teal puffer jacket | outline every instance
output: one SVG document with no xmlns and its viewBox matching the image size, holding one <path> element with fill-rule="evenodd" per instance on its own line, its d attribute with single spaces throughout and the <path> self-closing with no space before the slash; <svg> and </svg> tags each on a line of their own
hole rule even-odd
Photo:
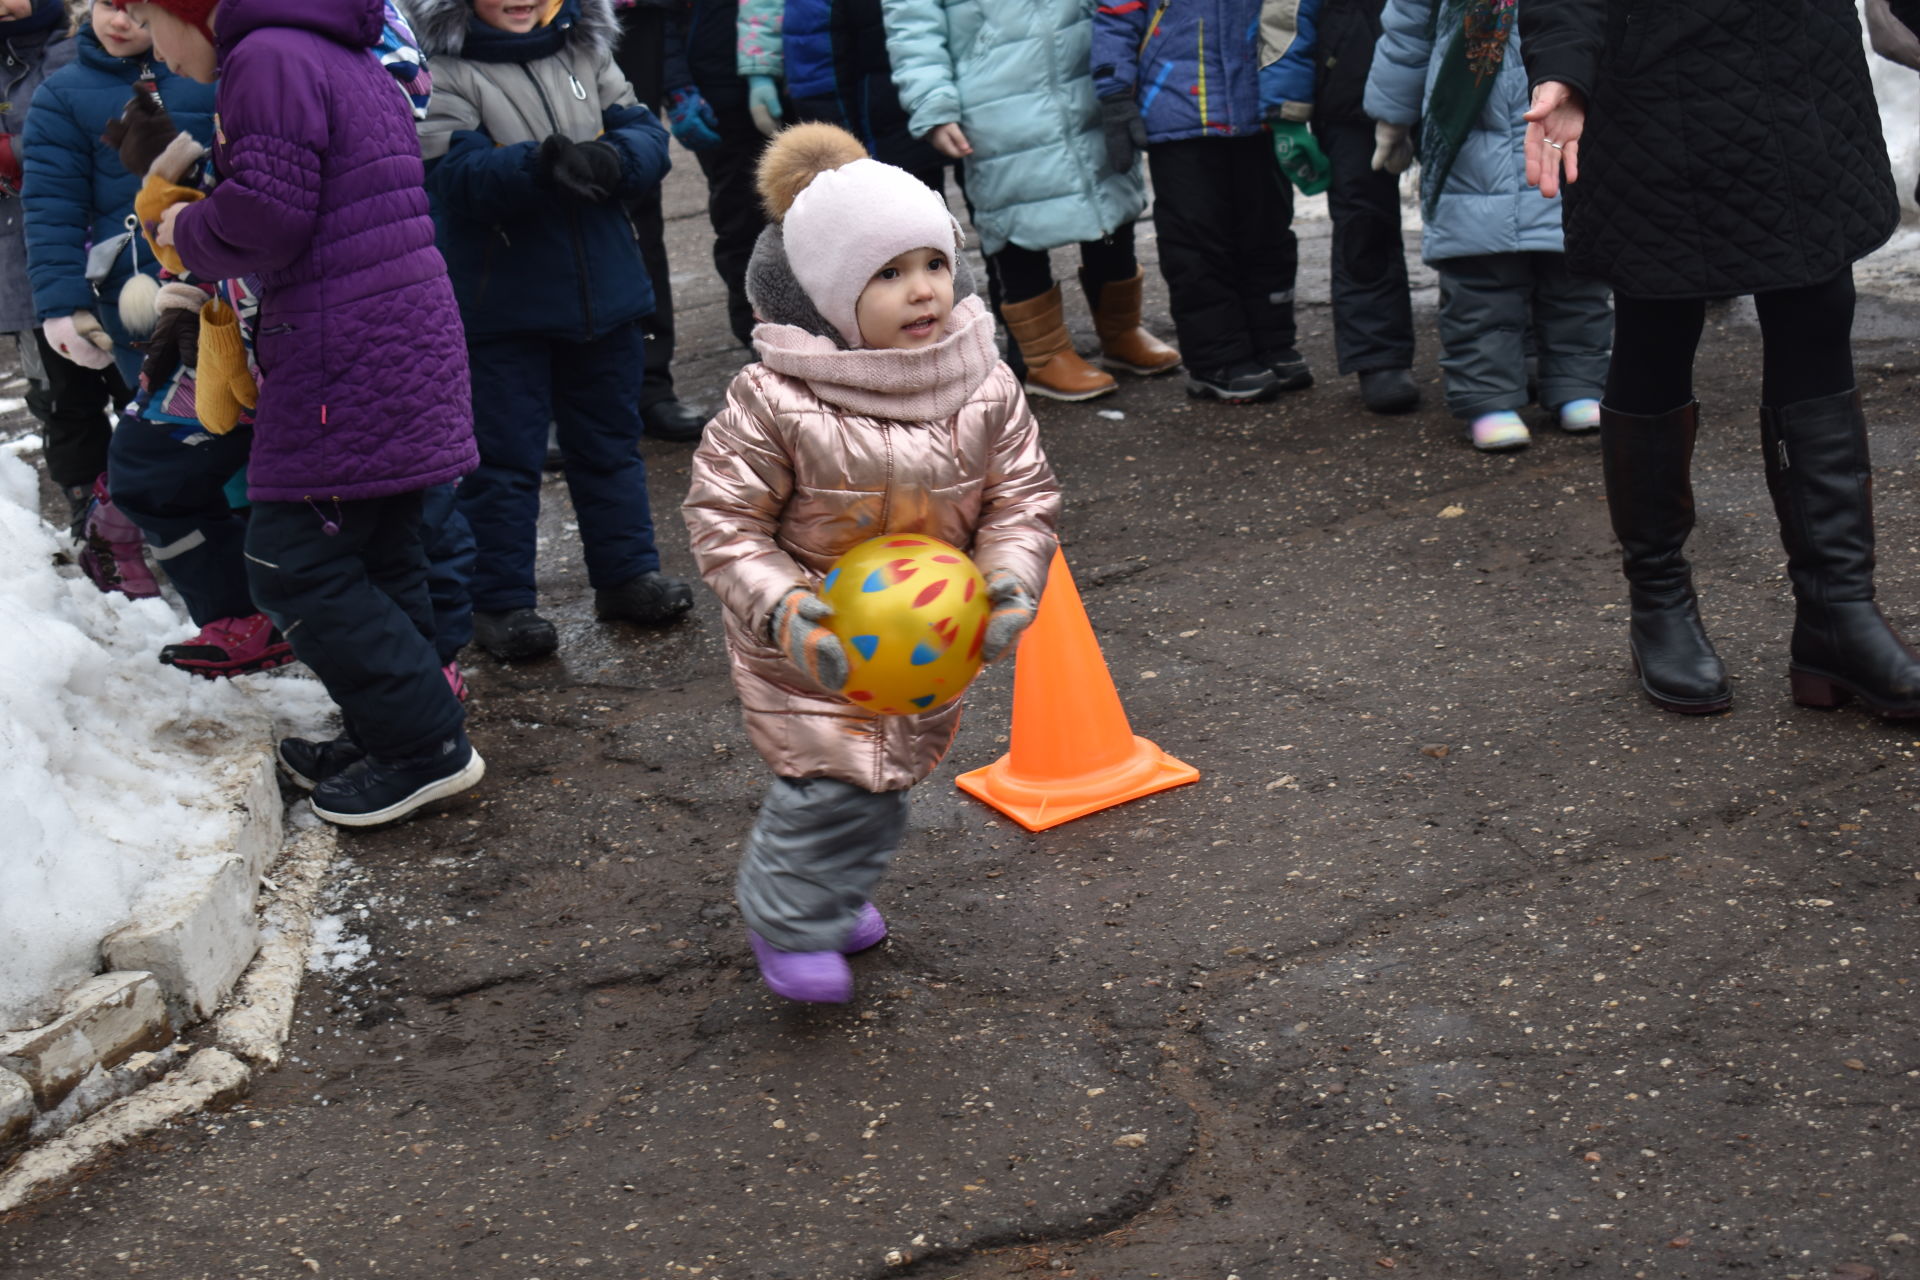
<svg viewBox="0 0 1920 1280">
<path fill-rule="evenodd" d="M 1117 173 L 1109 167 L 1091 75 L 1090 51 L 1095 0 L 884 0 L 884 16 L 894 80 L 917 138 L 943 123 L 959 123 L 974 150 L 966 161 L 966 185 L 983 251 L 992 254 L 1010 243 L 1038 251 L 1102 237 L 1139 217 L 1146 203 L 1137 161 L 1131 172 Z"/>
</svg>

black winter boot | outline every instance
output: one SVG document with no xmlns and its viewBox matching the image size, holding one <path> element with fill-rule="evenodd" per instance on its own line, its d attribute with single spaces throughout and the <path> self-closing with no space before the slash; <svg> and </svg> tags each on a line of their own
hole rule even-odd
<svg viewBox="0 0 1920 1280">
<path fill-rule="evenodd" d="M 1726 710 L 1732 702 L 1725 667 L 1702 628 L 1684 545 L 1695 523 L 1690 471 L 1697 428 L 1697 402 L 1647 417 L 1601 407 L 1601 441 L 1605 483 L 1613 528 L 1622 548 L 1623 571 L 1631 592 L 1630 649 L 1644 692 L 1659 707 L 1682 714 L 1706 714 Z"/>
<path fill-rule="evenodd" d="M 693 602 L 692 590 L 687 583 L 667 576 L 656 570 L 647 572 L 615 587 L 595 590 L 595 614 L 602 621 L 625 621 L 648 625 L 662 625 L 674 620 L 691 609 Z"/>
<path fill-rule="evenodd" d="M 1794 700 L 1805 707 L 1833 708 L 1856 696 L 1877 714 L 1891 718 L 1920 718 L 1920 658 L 1890 627 L 1874 602 L 1874 536 L 1868 439 L 1858 390 L 1760 411 L 1766 475 L 1788 556 L 1788 570 L 1797 604 L 1789 673 Z"/>
<path fill-rule="evenodd" d="M 484 649 L 501 660 L 511 662 L 546 656 L 558 649 L 559 639 L 554 625 L 529 606 L 501 612 L 476 611 L 473 616 L 475 641 Z"/>
</svg>

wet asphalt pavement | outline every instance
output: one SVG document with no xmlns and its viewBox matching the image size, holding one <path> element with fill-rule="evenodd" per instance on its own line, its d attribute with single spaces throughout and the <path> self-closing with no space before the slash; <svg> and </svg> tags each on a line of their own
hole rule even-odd
<svg viewBox="0 0 1920 1280">
<path fill-rule="evenodd" d="M 1758 335 L 1743 305 L 1715 311 L 1702 352 L 1696 560 L 1707 621 L 1734 676 L 1733 713 L 1678 718 L 1641 699 L 1624 653 L 1625 609 L 1593 441 L 1544 429 L 1524 454 L 1477 456 L 1440 408 L 1430 292 L 1421 293 L 1423 411 L 1375 418 L 1332 370 L 1324 221 L 1303 226 L 1303 345 L 1322 383 L 1271 407 L 1189 403 L 1176 375 L 1088 405 L 1037 408 L 1067 495 L 1066 552 L 1136 729 L 1201 770 L 1201 782 L 1033 836 L 954 790 L 952 778 L 1005 750 L 1012 670 L 984 676 L 951 759 L 915 795 L 911 836 L 879 896 L 893 939 L 857 961 L 854 1004 L 800 1008 L 763 991 L 730 899 L 731 869 L 764 781 L 726 683 L 717 601 L 660 633 L 596 624 L 561 484 L 548 484 L 542 590 L 564 638 L 558 659 L 511 668 L 474 656 L 473 734 L 490 767 L 479 790 L 395 831 L 345 835 L 337 908 L 372 947 L 364 967 L 308 981 L 287 1065 L 238 1106 L 141 1143 L 74 1189 L 0 1224 L 0 1275 L 531 1277 L 1260 1279 L 1363 1276 L 1900 1277 L 1916 1274 L 1920 1143 L 1919 727 L 1794 707 L 1784 674 L 1791 605 L 1757 452 Z M 1882 603 L 1908 635 L 1920 635 L 1920 434 L 1914 420 L 1920 306 L 1866 292 L 1859 351 L 1878 461 Z M 685 394 L 711 408 L 738 362 L 709 270 L 697 172 L 686 163 L 671 187 Z M 678 514 L 690 449 L 646 445 L 668 567 L 691 571 Z M 1149 319 L 1165 333 L 1164 289 L 1149 266 Z"/>
</svg>

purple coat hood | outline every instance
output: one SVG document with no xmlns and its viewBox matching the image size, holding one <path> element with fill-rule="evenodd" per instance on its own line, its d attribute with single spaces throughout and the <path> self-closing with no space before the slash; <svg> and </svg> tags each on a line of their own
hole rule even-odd
<svg viewBox="0 0 1920 1280">
<path fill-rule="evenodd" d="M 444 262 L 436 250 L 411 104 L 370 51 L 385 21 L 383 0 L 223 0 L 214 21 L 220 63 L 215 148 L 218 183 L 208 198 L 185 209 L 176 222 L 176 245 L 189 268 L 203 278 L 258 277 L 261 299 L 255 349 L 261 380 L 248 490 L 255 500 L 364 499 L 400 493 L 452 480 L 476 466 L 464 337 Z"/>
</svg>

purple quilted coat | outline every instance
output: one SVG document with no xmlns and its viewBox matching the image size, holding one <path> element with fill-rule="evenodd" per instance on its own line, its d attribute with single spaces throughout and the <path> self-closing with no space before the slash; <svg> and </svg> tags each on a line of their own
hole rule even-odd
<svg viewBox="0 0 1920 1280">
<path fill-rule="evenodd" d="M 220 63 L 214 156 L 221 181 L 208 198 L 186 208 L 176 220 L 176 247 L 192 272 L 210 279 L 257 275 L 262 299 L 255 345 L 262 384 L 249 472 L 249 496 L 261 501 L 376 498 L 450 481 L 476 466 L 465 346 L 455 299 L 434 238 L 412 110 L 390 75 L 368 51 L 383 31 L 383 0 L 222 0 L 214 24 Z"/>
</svg>

